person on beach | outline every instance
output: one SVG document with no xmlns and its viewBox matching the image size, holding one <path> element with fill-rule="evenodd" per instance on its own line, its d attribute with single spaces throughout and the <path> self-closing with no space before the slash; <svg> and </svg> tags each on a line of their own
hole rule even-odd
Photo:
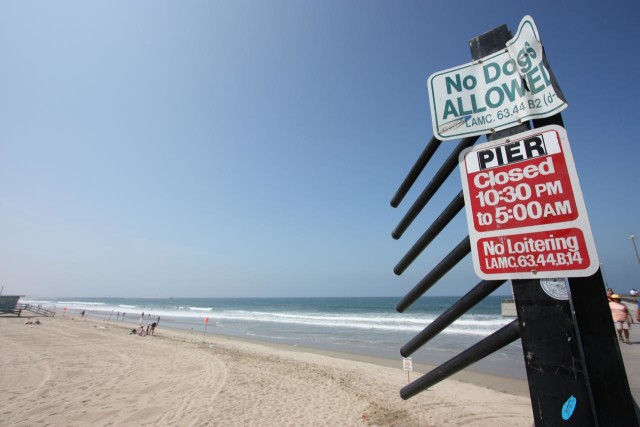
<svg viewBox="0 0 640 427">
<path fill-rule="evenodd" d="M 82 320 L 85 316 L 85 311 L 84 309 L 81 313 L 81 318 Z"/>
<path fill-rule="evenodd" d="M 630 324 L 633 322 L 633 318 L 626 305 L 621 302 L 621 297 L 617 294 L 612 294 L 611 297 L 612 300 L 609 304 L 616 329 L 620 341 L 630 344 L 629 335 Z"/>
<path fill-rule="evenodd" d="M 150 333 L 153 337 L 154 334 L 154 331 L 157 325 L 156 321 L 155 323 L 154 321 L 151 325 Z"/>
<path fill-rule="evenodd" d="M 141 324 L 138 331 L 138 335 L 140 336 L 144 336 L 144 328 Z"/>
<path fill-rule="evenodd" d="M 612 300 L 611 295 L 615 294 L 614 293 L 612 289 L 613 288 L 608 288 L 607 291 L 607 297 L 609 302 L 613 301 Z"/>
<path fill-rule="evenodd" d="M 148 324 L 146 328 L 146 332 L 145 335 L 149 335 L 149 333 L 151 325 Z"/>
</svg>

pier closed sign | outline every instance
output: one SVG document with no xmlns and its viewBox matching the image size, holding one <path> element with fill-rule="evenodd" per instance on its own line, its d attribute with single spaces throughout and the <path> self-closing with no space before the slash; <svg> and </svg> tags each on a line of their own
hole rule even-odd
<svg viewBox="0 0 640 427">
<path fill-rule="evenodd" d="M 599 264 L 586 210 L 566 132 L 561 126 L 550 126 L 473 147 L 462 152 L 459 158 L 469 231 L 475 271 L 482 279 L 516 279 L 590 276 L 596 272 Z"/>
</svg>

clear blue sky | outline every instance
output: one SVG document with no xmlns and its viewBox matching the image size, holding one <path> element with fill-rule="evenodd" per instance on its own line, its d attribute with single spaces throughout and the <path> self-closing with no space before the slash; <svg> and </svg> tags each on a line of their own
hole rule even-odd
<svg viewBox="0 0 640 427">
<path fill-rule="evenodd" d="M 640 270 L 628 232 L 640 234 L 638 175 L 640 151 L 637 134 L 640 4 L 636 1 L 616 2 L 552 1 L 521 2 L 401 1 L 84 1 L 35 2 L 22 0 L 0 3 L 0 281 L 7 293 L 46 296 L 368 296 L 405 295 L 467 232 L 463 213 L 401 277 L 393 274 L 394 265 L 461 188 L 457 171 L 398 242 L 389 235 L 421 190 L 415 187 L 397 210 L 388 203 L 432 134 L 426 84 L 429 74 L 470 61 L 468 40 L 504 23 L 514 32 L 525 14 L 535 19 L 551 65 L 570 106 L 563 112 L 600 257 L 609 285 L 622 292 L 640 286 Z M 478 282 L 468 257 L 430 291 L 429 295 L 462 295 Z M 446 142 L 417 184 L 423 187 L 456 142 Z"/>
</svg>

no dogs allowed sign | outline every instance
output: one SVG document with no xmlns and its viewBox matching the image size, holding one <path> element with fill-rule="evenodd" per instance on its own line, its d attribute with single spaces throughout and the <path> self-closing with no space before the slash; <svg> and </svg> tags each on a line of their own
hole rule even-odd
<svg viewBox="0 0 640 427">
<path fill-rule="evenodd" d="M 485 134 L 517 125 L 529 119 L 548 117 L 558 113 L 566 108 L 567 104 L 547 61 L 536 25 L 530 16 L 525 16 L 520 24 L 516 35 L 505 44 L 505 48 L 479 60 L 432 74 L 428 80 L 429 99 L 434 136 L 442 140 L 456 139 L 469 136 Z"/>
<path fill-rule="evenodd" d="M 482 278 L 489 280 L 591 276 L 598 270 L 599 263 L 566 131 L 558 126 L 548 126 L 524 133 L 472 147 L 461 153 L 459 160 L 475 272 Z"/>
</svg>

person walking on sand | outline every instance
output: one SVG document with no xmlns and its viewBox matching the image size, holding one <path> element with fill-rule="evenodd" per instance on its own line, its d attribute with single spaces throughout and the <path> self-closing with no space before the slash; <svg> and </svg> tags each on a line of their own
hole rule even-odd
<svg viewBox="0 0 640 427">
<path fill-rule="evenodd" d="M 610 303 L 612 301 L 611 296 L 612 294 L 613 296 L 614 292 L 612 288 L 608 288 L 607 291 L 607 298 Z"/>
<path fill-rule="evenodd" d="M 85 316 L 85 311 L 84 309 L 81 313 L 81 318 L 82 320 Z"/>
<path fill-rule="evenodd" d="M 612 301 L 609 304 L 617 333 L 620 341 L 630 344 L 629 335 L 630 324 L 633 322 L 633 318 L 626 305 L 621 302 L 621 297 L 617 294 L 612 294 L 611 297 Z"/>
<path fill-rule="evenodd" d="M 156 321 L 151 324 L 150 335 L 154 336 L 152 335 L 154 335 L 154 331 L 157 325 Z"/>
</svg>

